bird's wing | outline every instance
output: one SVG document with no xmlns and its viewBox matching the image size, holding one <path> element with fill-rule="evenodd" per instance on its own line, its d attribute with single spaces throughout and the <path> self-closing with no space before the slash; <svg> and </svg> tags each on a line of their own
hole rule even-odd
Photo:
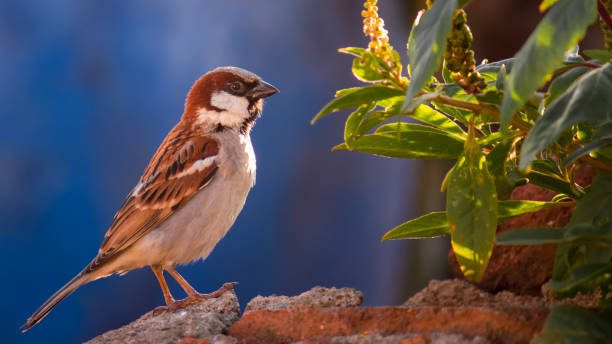
<svg viewBox="0 0 612 344">
<path fill-rule="evenodd" d="M 117 212 L 105 236 L 97 256 L 88 268 L 93 269 L 109 260 L 128 247 L 167 219 L 179 209 L 200 190 L 207 186 L 214 176 L 218 168 L 217 155 L 219 151 L 218 142 L 213 138 L 206 136 L 193 136 L 187 131 L 175 128 L 168 135 L 151 160 L 138 184 L 127 197 L 122 206 Z"/>
</svg>

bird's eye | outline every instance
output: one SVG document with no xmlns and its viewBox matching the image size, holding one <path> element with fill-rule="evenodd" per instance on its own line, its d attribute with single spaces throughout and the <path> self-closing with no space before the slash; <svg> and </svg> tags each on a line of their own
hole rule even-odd
<svg viewBox="0 0 612 344">
<path fill-rule="evenodd" d="M 229 89 L 234 93 L 241 93 L 243 90 L 244 92 L 244 85 L 243 83 L 238 81 L 234 81 L 229 84 Z"/>
</svg>

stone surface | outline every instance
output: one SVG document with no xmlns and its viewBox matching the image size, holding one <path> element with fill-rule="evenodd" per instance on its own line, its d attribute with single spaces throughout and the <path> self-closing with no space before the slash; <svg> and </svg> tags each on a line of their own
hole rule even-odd
<svg viewBox="0 0 612 344">
<path fill-rule="evenodd" d="M 493 252 L 482 281 L 477 285 L 483 289 L 493 292 L 505 290 L 520 294 L 540 295 L 541 286 L 550 279 L 556 251 L 556 245 L 534 245 L 526 246 L 495 246 Z M 519 216 L 503 222 L 498 226 L 497 233 L 523 228 L 550 227 L 564 227 L 572 216 L 573 207 L 547 209 Z M 509 199 L 516 200 L 550 201 L 556 193 L 531 184 L 514 188 Z M 576 182 L 581 185 L 589 185 L 595 174 L 594 169 L 587 165 L 579 165 L 575 172 Z M 463 278 L 452 249 L 449 253 L 449 263 L 454 273 L 457 277 Z"/>
<path fill-rule="evenodd" d="M 327 338 L 348 336 L 378 332 L 385 336 L 400 334 L 418 333 L 424 336 L 440 333 L 459 335 L 469 338 L 481 336 L 495 343 L 527 343 L 540 329 L 548 312 L 533 309 L 509 308 L 503 311 L 476 307 L 383 307 L 313 308 L 251 311 L 230 327 L 227 333 L 243 343 L 289 343 L 299 341 L 324 342 Z"/>
<path fill-rule="evenodd" d="M 534 309 L 538 311 L 546 311 L 548 304 L 542 297 L 538 297 L 525 295 L 517 295 L 507 291 L 503 291 L 496 294 L 492 294 L 482 290 L 464 280 L 455 279 L 453 280 L 432 280 L 426 288 L 420 291 L 407 300 L 403 305 L 407 307 L 429 306 L 448 307 L 479 307 L 504 311 L 508 309 L 522 308 L 523 309 Z"/>
<path fill-rule="evenodd" d="M 241 319 L 228 328 L 227 334 L 238 339 L 240 343 L 400 343 L 527 343 L 540 329 L 548 313 L 545 302 L 540 298 L 503 293 L 492 295 L 482 291 L 461 279 L 448 281 L 433 281 L 427 288 L 410 299 L 401 307 L 356 307 L 361 301 L 361 293 L 348 289 L 327 289 L 319 287 L 295 297 L 274 296 L 254 299 Z"/>
<path fill-rule="evenodd" d="M 89 343 L 169 343 L 190 344 L 283 343 L 316 343 L 359 344 L 382 343 L 422 344 L 427 343 L 447 344 L 526 343 L 540 330 L 548 312 L 545 301 L 541 298 L 520 296 L 505 292 L 494 295 L 487 293 L 462 280 L 432 281 L 429 286 L 409 299 L 404 305 L 396 307 L 359 307 L 363 298 L 362 292 L 348 288 L 328 288 L 316 287 L 295 297 L 280 296 L 256 297 L 249 304 L 243 316 L 239 319 L 239 306 L 234 291 L 228 291 L 219 298 L 200 302 L 174 312 L 148 313 L 133 323 L 95 338 Z"/>
<path fill-rule="evenodd" d="M 177 344 L 237 344 L 238 340 L 235 338 L 221 334 L 218 334 L 213 336 L 200 339 L 201 338 L 189 337 L 180 338 Z"/>
<path fill-rule="evenodd" d="M 378 333 L 374 333 L 372 334 L 363 334 L 341 337 L 333 337 L 323 341 L 319 340 L 313 341 L 300 341 L 295 343 L 304 344 L 324 343 L 337 344 L 487 344 L 491 342 L 482 337 L 476 337 L 472 340 L 460 335 L 440 333 L 434 333 L 430 335 L 416 334 L 405 334 L 384 336 Z"/>
<path fill-rule="evenodd" d="M 218 298 L 202 301 L 175 311 L 165 311 L 155 315 L 153 310 L 133 322 L 118 329 L 107 332 L 86 342 L 90 344 L 113 343 L 177 343 L 180 339 L 184 343 L 192 343 L 190 340 L 200 343 L 208 343 L 204 341 L 196 341 L 204 338 L 211 343 L 235 343 L 231 341 L 221 341 L 233 339 L 218 336 L 235 321 L 239 318 L 240 308 L 236 295 L 233 290 L 226 292 Z"/>
<path fill-rule="evenodd" d="M 257 310 L 278 310 L 288 308 L 327 307 L 344 307 L 359 306 L 363 300 L 363 293 L 353 288 L 326 288 L 317 286 L 295 297 L 273 295 L 268 297 L 258 296 L 252 299 L 245 308 L 245 312 Z"/>
</svg>

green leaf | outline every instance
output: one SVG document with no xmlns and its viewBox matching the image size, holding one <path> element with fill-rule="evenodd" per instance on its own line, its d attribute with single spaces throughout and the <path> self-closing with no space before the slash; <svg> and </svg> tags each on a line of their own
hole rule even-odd
<svg viewBox="0 0 612 344">
<path fill-rule="evenodd" d="M 507 73 L 505 65 L 502 65 L 497 74 L 496 79 L 495 85 L 497 90 L 502 91 L 504 90 L 504 83 Z"/>
<path fill-rule="evenodd" d="M 450 133 L 444 131 L 431 126 L 428 126 L 420 124 L 400 122 L 395 122 L 391 123 L 385 124 L 377 128 L 376 133 L 396 133 L 421 131 L 445 135 L 450 135 Z M 460 140 L 462 138 L 457 138 Z"/>
<path fill-rule="evenodd" d="M 572 152 L 565 157 L 562 163 L 565 166 L 569 165 L 582 156 L 587 154 L 595 150 L 608 146 L 612 146 L 612 122 L 609 122 L 600 127 L 597 131 L 593 136 L 590 142 Z"/>
<path fill-rule="evenodd" d="M 374 107 L 374 104 L 367 104 L 361 106 L 356 110 L 352 113 L 348 117 L 345 124 L 344 139 L 349 147 L 351 143 L 360 136 L 358 130 L 368 112 Z"/>
<path fill-rule="evenodd" d="M 436 127 L 460 136 L 465 138 L 466 134 L 462 128 L 458 124 L 451 120 L 446 116 L 442 113 L 426 105 L 420 105 L 411 113 L 408 116 L 426 124 L 430 124 Z"/>
<path fill-rule="evenodd" d="M 510 58 L 501 60 L 488 63 L 482 64 L 476 67 L 477 71 L 481 74 L 490 74 L 492 77 L 497 75 L 502 67 L 503 65 L 507 73 L 511 72 L 515 62 L 515 58 Z"/>
<path fill-rule="evenodd" d="M 544 202 L 540 201 L 520 200 L 510 200 L 506 201 L 498 201 L 498 218 L 501 220 L 509 219 L 510 218 L 528 213 L 534 212 L 545 209 L 560 207 L 567 207 L 573 204 L 569 202 Z"/>
<path fill-rule="evenodd" d="M 565 230 L 551 227 L 520 229 L 502 233 L 497 236 L 496 241 L 498 245 L 530 245 L 553 244 L 580 242 L 597 242 L 597 244 L 610 247 L 612 243 L 612 229 L 608 228 L 604 229 L 587 226 L 580 228 L 576 227 Z"/>
<path fill-rule="evenodd" d="M 591 142 L 574 151 L 570 154 L 563 160 L 563 165 L 567 166 L 574 162 L 581 157 L 591 152 L 600 148 L 608 146 L 612 146 L 612 136 L 604 138 L 595 139 Z"/>
<path fill-rule="evenodd" d="M 395 239 L 416 238 L 429 238 L 449 234 L 446 212 L 434 212 L 406 222 L 390 230 L 382 237 L 382 241 Z"/>
<path fill-rule="evenodd" d="M 590 224 L 576 224 L 578 225 L 573 225 L 566 229 L 564 235 L 565 242 L 590 241 L 597 242 L 598 244 L 603 245 L 612 246 L 612 226 L 602 227 L 597 227 Z"/>
<path fill-rule="evenodd" d="M 612 194 L 612 174 L 600 172 L 595 178 L 588 192 L 578 201 L 569 223 L 566 227 L 566 234 L 567 238 L 576 240 L 593 238 L 595 232 L 600 231 L 600 239 L 584 242 L 563 244 L 558 247 L 553 270 L 552 279 L 555 283 L 562 283 L 572 278 L 573 271 L 585 265 L 609 263 L 612 256 L 612 251 L 608 245 L 609 232 L 612 231 Z M 564 290 L 552 291 L 561 296 L 572 296 L 579 290 L 573 289 L 562 289 Z"/>
<path fill-rule="evenodd" d="M 323 117 L 329 114 L 343 109 L 352 108 L 389 98 L 402 95 L 404 93 L 399 90 L 384 86 L 375 85 L 349 89 L 342 92 L 338 92 L 335 99 L 330 102 L 312 119 L 311 124 L 313 124 Z"/>
<path fill-rule="evenodd" d="M 368 51 L 367 49 L 359 47 L 344 47 L 346 48 L 342 48 L 338 49 L 338 52 L 347 54 L 352 55 L 356 57 L 360 57 L 367 53 Z"/>
<path fill-rule="evenodd" d="M 408 48 L 408 55 L 412 73 L 411 78 L 406 94 L 406 98 L 403 106 L 404 112 L 412 112 L 416 106 L 412 101 L 414 97 L 426 84 L 432 75 L 438 70 L 446 44 L 446 38 L 451 29 L 452 20 L 452 16 L 458 5 L 456 0 L 438 0 L 433 3 L 430 9 L 416 19 L 409 37 Z"/>
<path fill-rule="evenodd" d="M 360 136 L 368 132 L 375 127 L 380 124 L 394 117 L 397 117 L 397 115 L 389 113 L 385 111 L 373 111 L 366 114 L 359 126 L 355 130 L 355 134 Z"/>
<path fill-rule="evenodd" d="M 584 35 L 586 28 L 596 19 L 596 0 L 559 0 L 545 16 L 517 54 L 515 64 L 504 85 L 505 91 L 501 114 L 501 126 L 504 131 L 507 127 L 514 112 L 523 105 L 531 94 L 535 91 L 548 79 L 550 75 L 564 60 L 565 52 L 573 48 Z"/>
<path fill-rule="evenodd" d="M 495 181 L 496 190 L 499 196 L 502 197 L 509 195 L 513 188 L 513 186 L 510 182 L 506 174 L 506 162 L 508 154 L 513 145 L 512 141 L 508 140 L 508 141 L 498 143 L 490 152 L 486 157 L 489 170 Z"/>
<path fill-rule="evenodd" d="M 462 137 L 466 135 L 465 131 L 455 122 L 441 112 L 434 109 L 427 105 L 418 105 L 411 114 L 402 112 L 401 107 L 403 100 L 398 97 L 398 101 L 387 108 L 386 112 L 401 114 L 409 117 L 424 123 L 432 125 L 438 128 L 458 135 Z"/>
<path fill-rule="evenodd" d="M 551 103 L 559 97 L 563 93 L 581 76 L 591 69 L 587 67 L 577 67 L 569 70 L 553 80 L 548 90 L 548 96 L 546 99 L 546 103 L 547 105 Z"/>
<path fill-rule="evenodd" d="M 582 194 L 572 187 L 572 185 L 566 180 L 561 179 L 556 176 L 538 171 L 532 170 L 525 174 L 525 176 L 530 183 L 553 191 L 571 196 L 578 198 L 582 196 Z"/>
<path fill-rule="evenodd" d="M 589 57 L 596 60 L 603 62 L 612 62 L 612 52 L 610 52 L 606 50 L 584 50 L 584 54 Z"/>
<path fill-rule="evenodd" d="M 494 181 L 487 168 L 486 160 L 472 133 L 466 142 L 464 152 L 458 161 L 448 181 L 446 208 L 451 236 L 451 243 L 461 269 L 464 275 L 469 281 L 476 282 L 481 280 L 493 249 L 497 220 L 498 207 Z"/>
<path fill-rule="evenodd" d="M 406 222 L 390 230 L 383 236 L 382 240 L 427 238 L 432 237 L 450 234 L 448 221 L 446 212 L 434 212 Z M 568 204 L 551 202 L 529 201 L 498 201 L 498 219 L 503 220 L 524 214 L 533 212 L 548 208 L 568 206 Z"/>
<path fill-rule="evenodd" d="M 563 343 L 590 344 L 610 343 L 610 338 L 612 338 L 612 310 L 606 310 L 598 311 L 585 309 L 571 305 L 564 304 L 553 306 L 541 333 L 533 339 L 532 343 L 537 344 Z"/>
<path fill-rule="evenodd" d="M 461 154 L 463 142 L 454 135 L 435 128 L 413 124 L 411 125 L 400 125 L 400 130 L 391 131 L 390 127 L 373 134 L 365 135 L 355 140 L 351 144 L 348 149 L 371 154 L 397 158 L 426 159 L 452 159 L 456 158 Z M 387 126 L 397 126 L 397 124 L 390 124 Z M 335 149 L 343 149 L 346 147 L 339 147 Z"/>
<path fill-rule="evenodd" d="M 552 291 L 558 294 L 565 294 L 574 293 L 579 291 L 587 293 L 596 289 L 598 284 L 612 281 L 612 262 L 607 263 L 589 264 L 581 266 L 571 270 L 569 277 L 561 281 L 553 280 L 551 281 L 549 286 Z"/>
<path fill-rule="evenodd" d="M 499 245 L 530 245 L 553 244 L 564 242 L 563 234 L 563 230 L 552 228 L 531 228 L 527 229 L 520 229 L 502 233 L 496 236 L 496 243 Z"/>
<path fill-rule="evenodd" d="M 576 81 L 565 93 L 555 100 L 545 112 L 543 116 L 537 120 L 522 146 L 519 168 L 523 169 L 530 165 L 537 153 L 556 141 L 567 128 L 574 124 L 583 122 L 603 124 L 612 121 L 612 98 L 609 93 L 612 88 L 612 64 L 606 64 L 601 67 L 593 70 L 585 74 Z"/>
<path fill-rule="evenodd" d="M 368 50 L 363 48 L 349 47 L 340 49 L 339 52 L 353 55 L 357 58 L 353 59 L 352 70 L 355 77 L 359 80 L 366 82 L 374 82 L 382 80 L 385 78 L 385 70 L 383 67 L 384 62 L 377 56 L 372 53 Z"/>
</svg>

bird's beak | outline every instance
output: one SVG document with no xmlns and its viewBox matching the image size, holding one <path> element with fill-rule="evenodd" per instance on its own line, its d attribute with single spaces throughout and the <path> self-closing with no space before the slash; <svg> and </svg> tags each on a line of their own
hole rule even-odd
<svg viewBox="0 0 612 344">
<path fill-rule="evenodd" d="M 268 97 L 273 95 L 279 92 L 279 90 L 275 87 L 268 83 L 262 80 L 260 81 L 259 81 L 257 85 L 247 92 L 247 96 L 248 96 L 254 99 L 259 99 Z"/>
</svg>

